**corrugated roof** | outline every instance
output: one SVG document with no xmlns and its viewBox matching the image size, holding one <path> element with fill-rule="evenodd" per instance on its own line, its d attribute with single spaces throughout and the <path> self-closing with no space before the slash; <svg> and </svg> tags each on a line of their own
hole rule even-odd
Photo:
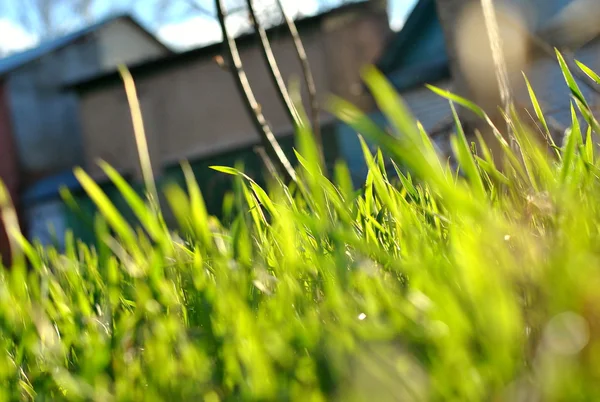
<svg viewBox="0 0 600 402">
<path fill-rule="evenodd" d="M 138 23 L 131 15 L 125 14 L 119 14 L 107 17 L 93 24 L 63 36 L 42 43 L 36 47 L 28 50 L 11 55 L 0 60 L 0 75 L 4 75 L 18 68 L 36 60 L 41 57 L 47 54 L 60 49 L 87 35 L 92 33 L 106 25 L 112 22 L 120 19 L 124 19 L 128 20 L 151 37 L 162 46 L 171 52 L 167 47 Z"/>
</svg>

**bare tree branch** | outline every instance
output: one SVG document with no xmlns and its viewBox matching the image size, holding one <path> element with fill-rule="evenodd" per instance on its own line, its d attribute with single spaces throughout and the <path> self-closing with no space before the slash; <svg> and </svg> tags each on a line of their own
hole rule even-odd
<svg viewBox="0 0 600 402">
<path fill-rule="evenodd" d="M 280 0 L 276 0 L 277 5 L 287 25 L 291 35 L 302 70 L 304 80 L 307 88 L 312 124 L 312 130 L 319 148 L 320 156 L 323 163 L 325 162 L 324 158 L 319 115 L 319 109 L 316 86 L 307 55 L 295 23 L 291 17 L 286 12 Z"/>
<path fill-rule="evenodd" d="M 277 170 L 273 164 L 272 160 L 269 157 L 266 152 L 263 146 L 258 146 L 254 147 L 254 152 L 258 155 L 270 176 L 273 180 L 277 180 L 278 176 Z"/>
<path fill-rule="evenodd" d="M 297 127 L 301 126 L 302 122 L 294 104 L 290 97 L 271 47 L 267 34 L 265 30 L 257 19 L 253 2 L 253 0 L 246 0 L 252 23 L 259 37 L 263 57 L 268 65 L 271 78 L 278 90 L 277 92 L 280 98 L 281 102 L 285 105 L 285 109 L 292 123 Z"/>
<path fill-rule="evenodd" d="M 239 91 L 245 103 L 248 112 L 256 129 L 259 133 L 266 149 L 275 156 L 279 167 L 290 181 L 297 182 L 297 176 L 295 171 L 276 139 L 261 111 L 260 107 L 256 100 L 244 70 L 242 62 L 234 39 L 230 34 L 226 25 L 225 16 L 225 10 L 223 0 L 215 0 L 217 13 L 223 36 L 223 43 L 225 44 L 232 74 Z"/>
</svg>

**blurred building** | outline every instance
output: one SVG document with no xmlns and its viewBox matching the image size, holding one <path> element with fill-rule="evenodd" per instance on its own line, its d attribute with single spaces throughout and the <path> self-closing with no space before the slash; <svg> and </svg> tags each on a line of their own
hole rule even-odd
<svg viewBox="0 0 600 402">
<path fill-rule="evenodd" d="M 497 96 L 487 97 L 486 91 L 497 94 L 497 87 L 488 38 L 480 15 L 470 19 L 463 18 L 468 7 L 480 6 L 480 0 L 419 0 L 402 28 L 388 44 L 377 64 L 400 93 L 416 118 L 433 138 L 443 153 L 450 153 L 448 137 L 455 130 L 448 101 L 426 88 L 424 84 L 431 84 L 464 95 L 491 110 L 499 105 Z M 571 123 L 570 95 L 552 46 L 574 53 L 571 57 L 581 61 L 596 71 L 600 71 L 600 3 L 596 0 L 506 0 L 494 2 L 499 8 L 499 23 L 507 59 L 513 93 L 517 106 L 525 107 L 535 117 L 522 74 L 526 74 L 551 125 L 559 137 Z M 341 125 L 340 129 L 349 140 L 343 143 L 347 157 L 357 176 L 365 175 L 365 167 L 362 163 L 362 153 L 358 141 L 352 140 L 352 129 Z M 591 81 L 576 75 L 577 83 L 593 108 L 597 108 L 600 98 Z M 389 124 L 380 112 L 373 112 L 370 117 L 384 127 Z"/>
<path fill-rule="evenodd" d="M 198 49 L 130 67 L 138 89 L 151 156 L 158 175 L 163 168 L 177 164 L 184 159 L 192 161 L 260 143 L 260 137 L 254 128 L 230 72 L 214 60 L 223 54 L 223 45 L 219 43 Z M 390 31 L 385 13 L 367 3 L 356 3 L 298 21 L 297 25 L 306 50 L 321 98 L 331 93 L 344 97 L 366 108 L 372 108 L 371 99 L 361 84 L 360 69 L 378 59 Z M 84 151 L 84 168 L 93 173 L 101 173 L 96 163 L 99 157 L 125 173 L 134 173 L 139 169 L 131 120 L 122 81 L 117 73 L 113 73 L 78 82 L 71 86 L 79 92 Z M 238 38 L 237 42 L 244 67 L 258 101 L 276 136 L 285 137 L 293 135 L 293 127 L 280 102 L 269 76 L 256 35 L 249 34 Z M 286 27 L 278 26 L 268 30 L 273 50 L 286 83 L 295 77 L 303 87 L 300 64 Z M 324 112 L 320 118 L 324 127 L 331 123 L 332 118 Z"/>
<path fill-rule="evenodd" d="M 79 31 L 41 44 L 38 47 L 0 59 L 0 178 L 5 182 L 18 209 L 22 222 L 29 228 L 28 235 L 35 236 L 41 214 L 51 220 L 57 221 L 52 216 L 57 214 L 56 207 L 30 195 L 40 193 L 37 188 L 41 182 L 77 165 L 84 164 L 82 138 L 77 95 L 74 90 L 65 90 L 65 83 L 83 79 L 114 70 L 119 63 L 135 63 L 168 55 L 172 52 L 129 16 L 117 16 L 106 19 Z M 4 230 L 0 250 L 5 257 L 8 253 Z"/>
<path fill-rule="evenodd" d="M 66 228 L 75 229 L 78 237 L 86 237 L 92 227 L 66 207 L 59 196 L 60 187 L 68 188 L 77 198 L 80 210 L 89 215 L 94 213 L 93 203 L 84 196 L 71 170 L 75 166 L 81 166 L 102 182 L 103 174 L 97 164 L 98 159 L 105 160 L 133 182 L 141 176 L 130 114 L 122 80 L 116 70 L 118 61 L 127 63 L 135 80 L 142 109 L 152 162 L 159 184 L 184 181 L 179 164 L 184 159 L 190 161 L 206 198 L 210 213 L 220 213 L 228 178 L 209 169 L 211 165 L 232 165 L 241 161 L 248 172 L 260 182 L 264 166 L 254 148 L 262 142 L 253 126 L 229 71 L 214 60 L 223 54 L 223 44 L 216 44 L 174 55 L 126 17 L 99 24 L 60 40 L 60 44 L 48 45 L 19 65 L 12 87 L 31 88 L 12 101 L 14 110 L 26 119 L 13 119 L 12 125 L 22 189 L 20 196 L 25 205 L 24 214 L 29 237 L 52 244 L 54 234 L 48 227 L 49 222 L 56 232 L 59 244 Z M 331 93 L 341 96 L 370 111 L 375 106 L 360 80 L 360 69 L 378 59 L 391 33 L 386 12 L 372 2 L 349 4 L 318 15 L 297 20 L 298 29 L 304 43 L 322 101 Z M 294 159 L 294 129 L 277 97 L 267 70 L 256 35 L 247 33 L 236 40 L 250 82 L 263 111 L 289 158 Z M 300 64 L 286 26 L 276 26 L 268 30 L 274 52 L 285 80 L 288 84 L 295 78 L 303 88 Z M 327 161 L 330 165 L 340 154 L 334 119 L 324 112 L 320 117 Z M 112 186 L 106 185 L 105 190 L 124 214 L 128 209 Z"/>
</svg>

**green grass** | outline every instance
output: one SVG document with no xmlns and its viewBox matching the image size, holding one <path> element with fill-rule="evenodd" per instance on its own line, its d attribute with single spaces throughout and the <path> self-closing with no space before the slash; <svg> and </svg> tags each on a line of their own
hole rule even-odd
<svg viewBox="0 0 600 402">
<path fill-rule="evenodd" d="M 131 226 L 100 189 L 81 169 L 75 173 L 101 213 L 94 220 L 99 243 L 94 248 L 70 238 L 64 253 L 31 245 L 21 236 L 4 190 L 0 192 L 3 215 L 17 249 L 14 266 L 0 277 L 0 400 L 191 401 L 327 401 L 592 401 L 600 399 L 600 166 L 591 134 L 586 135 L 576 116 L 582 116 L 587 126 L 598 127 L 587 104 L 565 67 L 567 81 L 573 92 L 574 123 L 567 138 L 553 159 L 516 118 L 511 120 L 519 149 L 504 148 L 506 162 L 499 171 L 484 145 L 475 153 L 460 129 L 452 142 L 463 174 L 450 170 L 385 80 L 374 69 L 364 73 L 378 103 L 402 137 L 395 139 L 384 133 L 353 106 L 337 99 L 330 103 L 333 112 L 382 149 L 373 155 L 363 146 L 370 171 L 362 190 L 353 190 L 347 168 L 339 163 L 331 181 L 324 176 L 310 132 L 298 132 L 299 184 L 289 187 L 277 182 L 264 190 L 237 169 L 215 166 L 215 171 L 236 176 L 236 190 L 231 201 L 232 224 L 226 227 L 206 213 L 203 198 L 188 165 L 183 165 L 188 188 L 169 187 L 165 192 L 179 225 L 176 233 L 168 229 L 154 203 L 138 196 L 112 168 L 103 166 L 139 221 Z M 407 169 L 389 177 L 384 168 L 386 157 Z M 536 113 L 544 130 L 543 111 L 533 97 Z M 477 108 L 463 100 L 445 93 L 462 106 Z"/>
</svg>

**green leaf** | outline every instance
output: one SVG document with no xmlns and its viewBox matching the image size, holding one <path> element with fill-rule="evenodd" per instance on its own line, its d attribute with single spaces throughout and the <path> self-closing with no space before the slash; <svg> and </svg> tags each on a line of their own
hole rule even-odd
<svg viewBox="0 0 600 402">
<path fill-rule="evenodd" d="M 161 226 L 158 221 L 155 211 L 148 205 L 144 201 L 117 171 L 105 162 L 100 162 L 100 166 L 117 188 L 140 222 L 154 240 L 158 240 L 163 234 Z"/>
<path fill-rule="evenodd" d="M 94 202 L 111 227 L 118 235 L 129 247 L 133 247 L 136 243 L 135 235 L 134 232 L 123 217 L 118 211 L 114 205 L 102 190 L 91 177 L 84 172 L 82 168 L 77 168 L 73 171 L 76 177 L 88 195 Z"/>
<path fill-rule="evenodd" d="M 600 85 L 600 76 L 591 69 L 582 63 L 576 60 L 575 62 L 583 72 L 595 82 Z"/>
<path fill-rule="evenodd" d="M 257 184 L 253 181 L 250 181 L 250 186 L 256 197 L 260 202 L 267 210 L 270 214 L 274 215 L 278 213 L 273 202 L 265 191 Z"/>
<path fill-rule="evenodd" d="M 365 160 L 369 169 L 369 173 L 373 181 L 373 183 L 377 192 L 377 195 L 394 215 L 398 216 L 397 206 L 390 195 L 387 188 L 386 181 L 380 169 L 372 155 L 367 144 L 362 137 L 359 137 Z"/>
<path fill-rule="evenodd" d="M 337 161 L 334 168 L 334 176 L 336 185 L 343 197 L 345 202 L 352 202 L 354 199 L 354 187 L 350 171 L 348 168 L 347 164 L 341 161 Z"/>
<path fill-rule="evenodd" d="M 237 176 L 242 176 L 246 178 L 248 178 L 247 176 L 238 170 L 234 168 L 223 166 L 210 166 L 209 168 L 216 171 L 230 175 Z"/>
<path fill-rule="evenodd" d="M 394 138 L 384 133 L 378 128 L 372 130 L 372 123 L 367 123 L 368 119 L 363 116 L 346 120 L 351 125 L 356 128 L 359 133 L 370 139 L 398 161 L 404 164 L 421 177 L 427 177 L 439 187 L 448 190 L 446 177 L 437 155 L 432 151 L 432 147 L 423 142 L 423 138 L 408 109 L 391 85 L 379 71 L 374 68 L 369 68 L 364 71 L 363 76 L 365 81 L 374 95 L 379 108 L 390 121 L 398 134 L 398 138 Z M 366 129 L 362 130 L 363 125 Z"/>
<path fill-rule="evenodd" d="M 435 93 L 442 97 L 447 99 L 452 102 L 456 103 L 470 110 L 474 113 L 481 118 L 485 118 L 486 114 L 482 109 L 473 102 L 468 100 L 453 93 L 447 90 L 428 84 L 426 84 L 426 87 Z"/>
<path fill-rule="evenodd" d="M 394 161 L 392 161 L 393 166 L 400 181 L 403 187 L 411 197 L 415 200 L 419 197 L 416 189 L 409 175 L 405 175 Z"/>
<path fill-rule="evenodd" d="M 592 165 L 594 165 L 595 154 L 592 134 L 592 130 L 591 126 L 588 126 L 586 135 L 585 148 L 585 158 L 586 162 Z"/>
<path fill-rule="evenodd" d="M 483 118 L 491 129 L 494 136 L 501 146 L 503 154 L 507 157 L 510 162 L 512 167 L 523 177 L 526 177 L 526 173 L 520 164 L 519 160 L 504 137 L 487 114 L 479 107 L 472 102 L 450 92 L 427 84 L 427 87 L 439 95 L 453 102 L 457 103 L 470 110 L 480 117 Z"/>
<path fill-rule="evenodd" d="M 165 187 L 164 192 L 170 207 L 180 227 L 190 235 L 195 234 L 192 226 L 191 217 L 191 210 L 189 198 L 182 188 L 174 184 L 169 184 Z"/>
<path fill-rule="evenodd" d="M 484 199 L 486 195 L 485 187 L 471 151 L 461 123 L 453 103 L 450 102 L 452 113 L 457 130 L 457 140 L 453 141 L 455 146 L 458 159 L 460 164 L 463 168 L 473 188 L 476 195 Z"/>
<path fill-rule="evenodd" d="M 579 123 L 573 104 L 571 104 L 572 126 L 567 132 L 567 135 L 565 141 L 560 179 L 561 183 L 563 184 L 567 181 L 572 170 L 578 143 L 581 141 L 581 132 Z"/>
<path fill-rule="evenodd" d="M 564 77 L 566 82 L 574 97 L 587 107 L 589 110 L 589 106 L 579 87 L 566 62 L 563 56 L 558 49 L 555 49 L 559 64 Z"/>
<path fill-rule="evenodd" d="M 553 139 L 545 118 L 543 111 L 540 105 L 533 89 L 525 73 L 523 73 L 524 80 L 525 80 L 529 95 L 531 101 L 535 112 L 538 119 L 541 123 L 544 129 L 546 138 L 549 142 L 551 146 L 555 149 L 556 145 Z M 560 153 L 556 152 L 557 156 L 560 157 Z"/>
<path fill-rule="evenodd" d="M 209 218 L 203 196 L 197 182 L 192 169 L 189 163 L 185 162 L 182 164 L 182 168 L 185 178 L 187 188 L 190 195 L 190 204 L 192 223 L 195 231 L 202 243 L 206 246 L 210 246 L 211 236 L 212 238 L 208 223 Z"/>
</svg>

